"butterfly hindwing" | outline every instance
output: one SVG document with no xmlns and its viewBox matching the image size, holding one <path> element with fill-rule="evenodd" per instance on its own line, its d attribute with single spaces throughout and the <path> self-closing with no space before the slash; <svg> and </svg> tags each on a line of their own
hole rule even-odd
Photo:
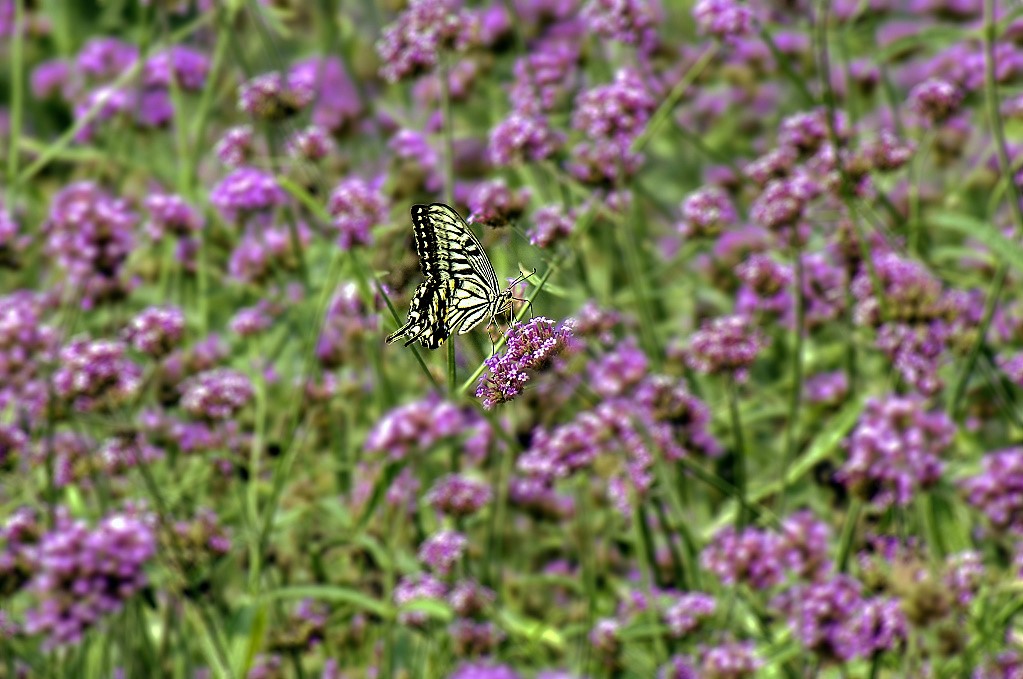
<svg viewBox="0 0 1023 679">
<path fill-rule="evenodd" d="M 415 243 L 425 281 L 417 287 L 411 303 L 408 322 L 387 338 L 389 343 L 401 336 L 407 337 L 406 346 L 417 340 L 429 348 L 437 348 L 454 332 L 461 334 L 468 332 L 489 316 L 492 320 L 510 296 L 507 291 L 502 292 L 496 273 L 481 244 L 458 213 L 447 205 L 436 203 L 427 205 L 413 205 L 411 211 Z"/>
</svg>

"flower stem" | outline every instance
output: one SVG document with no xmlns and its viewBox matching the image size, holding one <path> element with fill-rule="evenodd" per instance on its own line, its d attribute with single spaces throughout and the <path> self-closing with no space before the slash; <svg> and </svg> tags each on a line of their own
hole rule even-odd
<svg viewBox="0 0 1023 679">
<path fill-rule="evenodd" d="M 738 403 L 738 384 L 734 377 L 729 379 L 728 394 L 731 423 L 735 444 L 733 463 L 733 479 L 739 505 L 736 515 L 736 526 L 740 529 L 746 526 L 750 518 L 750 513 L 747 503 L 746 455 L 744 439 Z"/>
</svg>

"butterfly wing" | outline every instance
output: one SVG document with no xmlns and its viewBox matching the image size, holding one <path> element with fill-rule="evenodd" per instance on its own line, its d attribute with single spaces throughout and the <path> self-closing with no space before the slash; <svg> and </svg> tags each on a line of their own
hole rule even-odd
<svg viewBox="0 0 1023 679">
<path fill-rule="evenodd" d="M 406 346 L 417 340 L 429 348 L 437 348 L 454 332 L 461 334 L 468 332 L 486 318 L 493 315 L 502 295 L 496 273 L 481 244 L 458 213 L 446 204 L 435 203 L 427 205 L 413 205 L 411 211 L 415 243 L 425 281 L 417 287 L 411 304 L 407 323 L 386 339 L 391 343 L 401 336 L 407 337 Z"/>
</svg>

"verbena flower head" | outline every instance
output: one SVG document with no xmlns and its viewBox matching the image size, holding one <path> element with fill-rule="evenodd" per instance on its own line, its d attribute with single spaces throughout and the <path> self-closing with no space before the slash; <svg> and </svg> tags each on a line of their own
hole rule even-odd
<svg viewBox="0 0 1023 679">
<path fill-rule="evenodd" d="M 784 562 L 780 555 L 785 545 L 776 534 L 754 528 L 747 528 L 740 532 L 731 527 L 726 527 L 717 533 L 701 553 L 700 562 L 702 566 L 715 574 L 726 585 L 744 583 L 757 590 L 764 590 L 779 584 L 784 576 Z"/>
<path fill-rule="evenodd" d="M 714 186 L 707 186 L 689 195 L 683 202 L 681 207 L 682 219 L 677 228 L 680 235 L 686 238 L 698 238 L 718 235 L 724 229 L 734 224 L 737 218 L 737 213 L 729 197 L 721 188 Z"/>
<path fill-rule="evenodd" d="M 551 112 L 572 90 L 578 69 L 579 49 L 577 45 L 566 41 L 555 41 L 540 46 L 534 51 L 517 59 L 514 68 L 514 81 L 510 90 L 510 98 L 514 112 L 529 117 Z"/>
<path fill-rule="evenodd" d="M 590 378 L 589 385 L 600 395 L 607 398 L 625 395 L 647 375 L 649 361 L 634 339 L 628 337 L 612 350 L 590 364 L 588 371 Z"/>
<path fill-rule="evenodd" d="M 753 642 L 730 642 L 701 650 L 700 671 L 699 676 L 708 679 L 743 679 L 755 677 L 759 669 L 763 666 L 764 662 L 759 656 Z"/>
<path fill-rule="evenodd" d="M 694 665 L 691 657 L 679 655 L 675 655 L 664 665 L 658 670 L 657 679 L 699 679 L 700 675 Z"/>
<path fill-rule="evenodd" d="M 279 121 L 295 115 L 307 107 L 315 97 L 314 83 L 304 78 L 297 78 L 292 74 L 286 77 L 278 72 L 269 72 L 255 77 L 240 85 L 238 91 L 238 109 L 260 120 Z"/>
<path fill-rule="evenodd" d="M 133 318 L 123 333 L 125 340 L 138 351 L 153 357 L 161 357 L 177 347 L 181 340 L 185 326 L 185 317 L 181 308 L 170 306 L 149 307 Z"/>
<path fill-rule="evenodd" d="M 464 619 L 458 619 L 449 626 L 448 631 L 452 639 L 455 655 L 462 657 L 467 656 L 480 656 L 490 654 L 505 639 L 505 633 L 493 621 L 479 621 Z M 464 675 L 470 677 L 518 677 L 507 666 L 476 666 L 470 674 Z"/>
<path fill-rule="evenodd" d="M 403 577 L 394 588 L 393 597 L 394 603 L 400 607 L 418 600 L 435 600 L 442 601 L 447 593 L 447 588 L 444 583 L 433 576 L 426 573 L 420 573 Z M 398 621 L 402 624 L 414 627 L 424 626 L 429 620 L 428 614 L 424 611 L 405 610 L 398 612 Z"/>
<path fill-rule="evenodd" d="M 485 483 L 462 475 L 452 474 L 438 479 L 427 494 L 426 499 L 436 510 L 453 517 L 463 517 L 472 515 L 476 513 L 492 500 L 491 487 Z"/>
<path fill-rule="evenodd" d="M 112 37 L 102 37 L 89 40 L 78 53 L 75 59 L 76 70 L 83 75 L 99 80 L 106 80 L 114 78 L 120 75 L 134 64 L 138 58 L 138 48 L 134 45 Z"/>
<path fill-rule="evenodd" d="M 509 188 L 503 178 L 494 180 L 482 182 L 472 192 L 467 200 L 470 211 L 469 222 L 495 228 L 502 227 L 515 222 L 525 212 L 530 196 L 530 190 L 526 188 L 516 190 Z"/>
<path fill-rule="evenodd" d="M 443 530 L 429 537 L 420 547 L 418 557 L 423 564 L 440 575 L 447 575 L 458 560 L 462 558 L 468 543 L 467 538 L 461 533 L 455 531 Z"/>
<path fill-rule="evenodd" d="M 574 211 L 566 212 L 558 206 L 545 206 L 537 210 L 532 216 L 533 226 L 528 232 L 530 243 L 538 247 L 549 247 L 568 239 L 574 229 L 576 218 Z"/>
<path fill-rule="evenodd" d="M 143 79 L 146 87 L 168 89 L 173 85 L 185 91 L 199 91 L 204 86 L 210 66 L 209 58 L 202 51 L 183 45 L 174 45 L 169 48 L 161 51 L 148 58 L 143 68 Z"/>
<path fill-rule="evenodd" d="M 275 271 L 294 271 L 298 269 L 298 253 L 295 248 L 305 249 L 312 237 L 308 226 L 303 222 L 298 222 L 293 230 L 288 226 L 283 224 L 279 226 L 254 225 L 250 227 L 231 253 L 227 268 L 228 275 L 239 280 L 254 283 L 262 283 L 269 279 Z"/>
<path fill-rule="evenodd" d="M 735 0 L 699 0 L 693 8 L 693 16 L 701 32 L 720 39 L 731 39 L 745 36 L 752 30 L 753 14 L 749 7 Z"/>
<path fill-rule="evenodd" d="M 562 134 L 552 129 L 547 119 L 543 115 L 513 111 L 510 115 L 495 126 L 491 132 L 489 140 L 489 157 L 492 163 L 499 166 L 507 166 L 528 161 L 533 162 L 543 160 L 552 156 L 563 144 L 564 138 Z"/>
<path fill-rule="evenodd" d="M 883 172 L 888 172 L 896 170 L 902 167 L 911 160 L 916 150 L 915 144 L 909 141 L 900 140 L 891 130 L 883 129 L 875 140 L 869 143 L 866 150 L 867 155 L 871 160 L 874 168 Z"/>
<path fill-rule="evenodd" d="M 846 444 L 850 455 L 837 474 L 837 479 L 855 493 L 879 508 L 907 505 L 918 491 L 932 485 L 940 478 L 943 468 L 940 458 L 951 444 L 956 429 L 952 421 L 942 411 L 928 411 L 924 400 L 918 397 L 889 396 L 869 399 L 857 425 Z"/>
<path fill-rule="evenodd" d="M 882 251 L 872 255 L 873 273 L 866 267 L 856 275 L 851 284 L 851 290 L 856 301 L 853 318 L 857 324 L 877 326 L 884 320 L 912 320 L 932 318 L 940 314 L 941 282 L 920 263 L 901 257 L 895 253 Z M 874 290 L 874 275 L 881 286 L 882 290 Z M 881 301 L 878 296 L 883 296 L 883 317 Z"/>
<path fill-rule="evenodd" d="M 392 460 L 404 459 L 413 452 L 427 451 L 440 440 L 462 433 L 471 424 L 462 411 L 453 404 L 432 397 L 421 401 L 398 407 L 385 414 L 376 424 L 366 437 L 365 447 L 368 451 L 385 453 Z"/>
<path fill-rule="evenodd" d="M 933 126 L 944 122 L 957 111 L 962 101 L 963 95 L 960 89 L 955 85 L 945 80 L 934 78 L 916 85 L 909 94 L 909 107 L 928 124 Z"/>
<path fill-rule="evenodd" d="M 683 638 L 691 633 L 705 620 L 712 617 L 717 607 L 715 599 L 710 595 L 699 592 L 690 592 L 672 598 L 661 614 L 670 635 L 675 638 Z"/>
<path fill-rule="evenodd" d="M 495 592 L 471 580 L 462 580 L 455 584 L 448 595 L 448 602 L 457 614 L 466 617 L 477 617 L 485 613 L 493 604 L 496 599 Z"/>
<path fill-rule="evenodd" d="M 226 220 L 231 221 L 253 213 L 272 210 L 286 201 L 286 195 L 272 174 L 256 168 L 244 167 L 235 170 L 219 182 L 210 192 L 210 201 L 221 213 Z"/>
<path fill-rule="evenodd" d="M 591 31 L 600 37 L 651 50 L 656 44 L 657 39 L 655 26 L 663 19 L 660 8 L 655 0 L 588 0 L 581 13 Z"/>
<path fill-rule="evenodd" d="M 20 418 L 35 421 L 44 414 L 44 407 L 48 399 L 48 388 L 46 384 L 44 366 L 56 356 L 59 340 L 57 330 L 45 322 L 46 305 L 44 296 L 25 291 L 18 291 L 0 297 L 0 409 L 10 408 Z"/>
<path fill-rule="evenodd" d="M 252 384 L 248 376 L 238 371 L 225 368 L 220 368 L 203 372 L 187 380 L 181 387 L 181 407 L 195 417 L 211 420 L 223 420 L 231 417 L 251 401 L 254 395 Z"/>
<path fill-rule="evenodd" d="M 114 198 L 93 182 L 84 181 L 68 185 L 55 196 L 43 232 L 46 236 L 46 251 L 65 273 L 69 287 L 84 308 L 88 309 L 103 301 L 124 297 L 129 288 L 129 282 L 124 280 L 122 269 L 135 244 L 136 215 L 130 210 L 126 201 Z"/>
<path fill-rule="evenodd" d="M 325 129 L 319 126 L 311 125 L 294 133 L 288 140 L 286 144 L 286 151 L 294 158 L 309 161 L 318 161 L 330 155 L 335 151 L 336 145 Z"/>
<path fill-rule="evenodd" d="M 239 167 L 250 160 L 253 150 L 253 139 L 254 131 L 251 125 L 241 125 L 227 129 L 214 146 L 214 151 L 218 159 L 228 167 Z"/>
<path fill-rule="evenodd" d="M 78 411 L 89 411 L 108 405 L 122 403 L 136 394 L 141 385 L 141 370 L 137 365 L 125 357 L 126 345 L 120 341 L 77 339 L 72 341 L 60 350 L 58 367 L 53 376 L 53 390 L 57 396 L 72 404 Z"/>
<path fill-rule="evenodd" d="M 962 481 L 961 486 L 966 495 L 967 501 L 985 515 L 995 531 L 1023 535 L 1023 448 L 1016 447 L 989 452 L 982 460 L 983 471 Z"/>
<path fill-rule="evenodd" d="M 522 679 L 522 676 L 506 665 L 494 664 L 487 662 L 475 662 L 461 665 L 447 679 Z"/>
<path fill-rule="evenodd" d="M 512 400 L 521 393 L 533 374 L 547 369 L 555 358 L 571 346 L 572 329 L 566 325 L 556 326 L 553 321 L 544 317 L 536 317 L 526 324 L 512 323 L 506 334 L 506 351 L 485 360 L 486 370 L 480 379 L 475 396 L 481 399 L 485 408 L 490 409 L 498 404 Z"/>
<path fill-rule="evenodd" d="M 188 236 L 200 230 L 203 225 L 203 218 L 199 211 L 192 206 L 180 196 L 173 194 L 155 193 L 146 197 L 144 201 L 145 208 L 149 213 L 149 220 L 145 223 L 145 227 L 150 237 L 157 241 L 167 235 L 182 237 Z"/>
<path fill-rule="evenodd" d="M 691 336 L 685 355 L 687 365 L 698 372 L 709 374 L 725 373 L 740 381 L 744 381 L 748 373 L 748 369 L 765 343 L 765 339 L 761 332 L 753 326 L 750 320 L 742 316 L 727 316 L 704 322 L 700 329 Z"/>
<path fill-rule="evenodd" d="M 459 0 L 411 0 L 408 7 L 393 23 L 386 27 L 376 47 L 382 64 L 381 73 L 385 80 L 392 83 L 430 71 L 435 67 L 442 49 L 461 49 L 467 47 L 474 39 L 474 30 L 478 25 L 472 13 L 463 10 Z"/>
<path fill-rule="evenodd" d="M 151 518 L 135 513 L 116 513 L 105 517 L 94 529 L 61 513 L 53 529 L 42 537 L 36 549 L 36 571 L 30 586 L 38 598 L 38 605 L 26 612 L 25 629 L 29 634 L 45 634 L 44 645 L 49 648 L 78 642 L 86 630 L 122 608 L 123 604 L 143 587 L 147 581 L 143 568 L 156 552 L 156 541 Z"/>
<path fill-rule="evenodd" d="M 358 177 L 352 177 L 342 181 L 331 193 L 327 208 L 333 219 L 333 225 L 338 231 L 337 244 L 343 250 L 348 250 L 357 245 L 366 245 L 372 242 L 371 228 L 387 222 L 387 204 L 376 182 L 370 183 Z"/>
<path fill-rule="evenodd" d="M 828 555 L 832 534 L 828 525 L 818 519 L 808 509 L 792 513 L 782 521 L 780 535 L 782 543 L 781 547 L 786 568 L 800 578 L 811 580 L 817 579 L 832 568 L 832 564 Z"/>
</svg>

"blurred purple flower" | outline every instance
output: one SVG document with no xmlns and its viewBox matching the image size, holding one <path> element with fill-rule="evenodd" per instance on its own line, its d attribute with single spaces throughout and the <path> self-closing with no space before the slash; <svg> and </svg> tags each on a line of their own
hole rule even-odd
<svg viewBox="0 0 1023 679">
<path fill-rule="evenodd" d="M 418 553 L 419 560 L 426 566 L 440 575 L 448 575 L 456 562 L 461 559 L 468 545 L 468 539 L 461 533 L 449 530 L 445 530 L 434 534 L 421 544 Z"/>
<path fill-rule="evenodd" d="M 214 152 L 220 161 L 229 167 L 238 167 L 251 160 L 254 129 L 249 125 L 241 125 L 230 128 L 224 132 L 214 147 Z"/>
<path fill-rule="evenodd" d="M 453 517 L 461 517 L 470 516 L 480 511 L 492 498 L 492 492 L 490 486 L 483 482 L 461 475 L 453 474 L 439 478 L 427 494 L 426 499 L 434 509 Z"/>
<path fill-rule="evenodd" d="M 180 238 L 195 233 L 203 227 L 203 218 L 199 211 L 189 204 L 180 196 L 174 194 L 154 193 L 146 197 L 144 204 L 150 215 L 149 220 L 145 223 L 145 227 L 150 237 L 157 241 L 169 234 Z"/>
<path fill-rule="evenodd" d="M 576 218 L 575 210 L 570 210 L 567 214 L 561 207 L 552 205 L 537 209 L 532 216 L 533 227 L 527 232 L 531 244 L 538 247 L 546 248 L 568 239 L 574 229 Z"/>
<path fill-rule="evenodd" d="M 497 665 L 487 662 L 476 662 L 460 665 L 447 679 L 521 679 L 521 675 L 516 672 L 510 667 L 506 665 Z"/>
<path fill-rule="evenodd" d="M 454 436 L 465 431 L 470 422 L 459 408 L 452 404 L 433 397 L 424 400 L 395 408 L 383 416 L 370 431 L 366 438 L 365 447 L 367 451 L 385 453 L 391 461 L 404 459 L 414 452 L 427 451 L 440 440 Z"/>
<path fill-rule="evenodd" d="M 754 642 L 728 642 L 714 647 L 702 649 L 700 655 L 700 669 L 699 676 L 705 679 L 743 679 L 755 677 L 764 663 L 757 653 Z"/>
<path fill-rule="evenodd" d="M 677 639 L 685 637 L 690 634 L 706 619 L 713 615 L 717 606 L 715 599 L 710 595 L 699 592 L 690 592 L 671 598 L 670 603 L 664 609 L 662 615 L 670 636 Z"/>
<path fill-rule="evenodd" d="M 514 79 L 509 95 L 514 113 L 529 118 L 553 111 L 556 107 L 574 88 L 578 70 L 579 47 L 569 42 L 560 41 L 540 46 L 534 51 L 517 59 L 514 68 Z"/>
<path fill-rule="evenodd" d="M 1006 531 L 1016 535 L 1023 535 L 1023 448 L 1014 447 L 991 452 L 985 455 L 982 460 L 983 471 L 962 481 L 961 486 L 969 503 L 986 515 L 991 524 L 996 531 Z"/>
<path fill-rule="evenodd" d="M 181 308 L 170 306 L 163 307 L 149 307 L 133 318 L 123 332 L 123 338 L 134 348 L 141 353 L 158 358 L 170 352 L 180 343 L 185 327 L 185 317 Z"/>
<path fill-rule="evenodd" d="M 366 245 L 372 242 L 371 228 L 387 221 L 388 209 L 385 199 L 381 193 L 377 182 L 370 183 L 358 177 L 351 177 L 342 181 L 331 193 L 327 208 L 333 219 L 333 225 L 338 231 L 337 246 L 346 251 L 357 245 Z"/>
<path fill-rule="evenodd" d="M 91 340 L 79 338 L 72 341 L 60 350 L 58 366 L 52 377 L 54 394 L 72 404 L 78 411 L 90 411 L 108 403 L 119 403 L 135 395 L 141 385 L 141 370 L 136 364 L 125 358 L 126 345 L 122 342 L 109 340 Z"/>
<path fill-rule="evenodd" d="M 135 64 L 138 58 L 138 48 L 134 45 L 112 37 L 100 37 L 89 40 L 80 50 L 75 59 L 75 66 L 80 74 L 99 80 L 106 80 L 116 78 Z"/>
<path fill-rule="evenodd" d="M 670 658 L 668 662 L 659 669 L 657 675 L 657 679 L 700 679 L 700 675 L 694 666 L 692 659 L 687 656 L 675 655 Z"/>
<path fill-rule="evenodd" d="M 774 533 L 754 528 L 747 528 L 738 534 L 734 528 L 729 526 L 719 531 L 701 553 L 700 558 L 701 565 L 716 575 L 725 585 L 746 584 L 756 590 L 766 590 L 779 584 L 783 581 L 785 564 L 782 555 L 785 545 L 781 538 Z"/>
<path fill-rule="evenodd" d="M 513 111 L 509 116 L 496 125 L 490 133 L 489 144 L 489 158 L 496 166 L 508 166 L 527 161 L 539 161 L 551 157 L 563 144 L 564 136 L 551 128 L 547 119 L 541 115 Z"/>
<path fill-rule="evenodd" d="M 312 125 L 294 133 L 288 140 L 286 144 L 286 151 L 294 158 L 314 162 L 322 159 L 330 155 L 335 151 L 336 145 L 325 129 L 316 125 Z"/>
<path fill-rule="evenodd" d="M 744 36 L 752 32 L 753 14 L 749 7 L 735 0 L 698 0 L 693 9 L 693 16 L 701 32 L 720 39 L 731 39 Z"/>
<path fill-rule="evenodd" d="M 257 75 L 238 87 L 238 109 L 258 120 L 277 121 L 294 116 L 309 106 L 316 96 L 315 83 L 303 77 L 297 77 L 293 71 L 286 78 L 277 71 Z"/>
<path fill-rule="evenodd" d="M 637 46 L 645 51 L 653 50 L 657 43 L 656 26 L 663 21 L 663 13 L 656 0 L 588 0 L 582 10 L 582 16 L 593 33 L 603 38 Z"/>
<path fill-rule="evenodd" d="M 889 396 L 882 399 L 869 398 L 857 425 L 845 444 L 850 455 L 835 477 L 853 492 L 882 510 L 893 505 L 906 506 L 918 490 L 925 489 L 938 481 L 944 468 L 940 458 L 951 444 L 955 433 L 955 424 L 942 411 L 927 411 L 925 401 L 918 397 Z"/>
<path fill-rule="evenodd" d="M 186 91 L 199 91 L 204 86 L 210 66 L 209 59 L 205 54 L 193 48 L 182 45 L 176 45 L 155 54 L 146 61 L 143 71 L 145 87 L 169 89 L 172 84 Z"/>
<path fill-rule="evenodd" d="M 737 213 L 728 195 L 721 188 L 714 186 L 706 186 L 689 195 L 683 202 L 681 206 L 682 220 L 677 227 L 679 234 L 686 238 L 698 238 L 718 235 L 724 229 L 735 224 Z"/>
<path fill-rule="evenodd" d="M 412 602 L 420 600 L 435 600 L 442 601 L 447 593 L 447 587 L 441 581 L 426 573 L 417 573 L 402 578 L 394 588 L 393 597 L 394 603 L 400 607 Z M 429 620 L 428 614 L 423 611 L 411 611 L 405 610 L 398 613 L 398 621 L 402 624 L 414 627 L 424 626 Z"/>
<path fill-rule="evenodd" d="M 745 381 L 750 366 L 765 343 L 765 339 L 761 332 L 751 324 L 747 318 L 740 316 L 728 316 L 705 321 L 701 328 L 691 336 L 685 358 L 687 365 L 695 371 L 707 374 L 725 373 L 730 375 L 739 382 Z"/>
<path fill-rule="evenodd" d="M 934 78 L 916 85 L 909 93 L 908 101 L 910 109 L 922 118 L 924 122 L 931 126 L 935 126 L 944 122 L 957 112 L 963 98 L 962 92 L 953 84 L 942 79 Z"/>
<path fill-rule="evenodd" d="M 225 220 L 234 221 L 255 212 L 272 210 L 286 201 L 287 196 L 272 174 L 253 167 L 242 167 L 233 171 L 218 183 L 210 192 L 210 202 L 218 209 Z"/>
<path fill-rule="evenodd" d="M 484 181 L 477 185 L 468 198 L 468 205 L 470 209 L 469 223 L 475 223 L 494 228 L 502 227 L 514 222 L 525 212 L 531 192 L 528 188 L 524 188 L 516 190 L 509 188 L 503 179 Z"/>
<path fill-rule="evenodd" d="M 185 381 L 181 386 L 181 407 L 195 417 L 211 420 L 223 420 L 231 417 L 252 400 L 254 393 L 251 381 L 247 375 L 232 369 L 220 368 L 203 372 Z"/>
<path fill-rule="evenodd" d="M 471 580 L 461 580 L 454 585 L 448 595 L 447 599 L 453 610 L 459 615 L 466 617 L 480 616 L 491 607 L 496 599 L 496 595 L 493 591 Z"/>
<path fill-rule="evenodd" d="M 843 404 L 849 392 L 848 378 L 844 371 L 832 371 L 816 374 L 808 377 L 804 385 L 804 394 L 808 403 L 832 407 Z"/>
<path fill-rule="evenodd" d="M 143 568 L 156 552 L 156 540 L 150 517 L 133 512 L 109 514 L 91 531 L 84 522 L 72 520 L 66 513 L 59 514 L 57 524 L 42 537 L 37 548 L 37 569 L 30 585 L 38 598 L 38 605 L 25 613 L 25 630 L 30 634 L 45 634 L 44 647 L 49 648 L 77 643 L 86 630 L 122 608 L 123 604 L 148 583 Z"/>
<path fill-rule="evenodd" d="M 407 9 L 401 13 L 395 21 L 384 29 L 381 39 L 377 42 L 377 49 L 382 65 L 380 72 L 383 78 L 391 83 L 416 76 L 431 70 L 436 66 L 441 49 L 464 49 L 473 41 L 478 25 L 476 18 L 470 12 L 463 10 L 460 0 L 411 0 Z"/>
<path fill-rule="evenodd" d="M 313 125 L 335 134 L 357 122 L 363 109 L 358 92 L 341 59 L 335 56 L 313 57 L 296 63 L 292 68 L 289 75 L 290 82 L 315 92 L 315 99 L 312 105 L 311 121 Z"/>
</svg>

